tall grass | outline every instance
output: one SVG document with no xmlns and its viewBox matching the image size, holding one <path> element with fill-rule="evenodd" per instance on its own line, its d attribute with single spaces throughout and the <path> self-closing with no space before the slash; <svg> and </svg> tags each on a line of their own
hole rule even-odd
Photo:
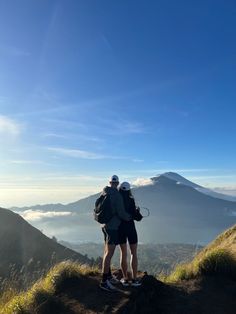
<svg viewBox="0 0 236 314">
<path fill-rule="evenodd" d="M 207 252 L 203 255 L 198 256 L 194 259 L 192 263 L 179 265 L 170 275 L 164 278 L 165 281 L 170 282 L 175 282 L 181 280 L 187 280 L 192 279 L 203 276 L 208 276 L 212 275 L 219 276 L 227 276 L 236 279 L 236 259 L 234 255 L 229 251 L 221 248 L 219 249 L 213 249 Z"/>
<path fill-rule="evenodd" d="M 0 312 L 2 314 L 29 314 L 34 312 L 35 308 L 39 308 L 47 304 L 53 304 L 54 308 L 56 306 L 61 309 L 63 306 L 57 298 L 56 294 L 63 286 L 66 280 L 71 279 L 78 279 L 82 277 L 87 275 L 94 276 L 100 272 L 97 266 L 91 267 L 86 265 L 82 265 L 75 262 L 67 261 L 62 262 L 51 268 L 47 274 L 36 282 L 28 291 L 17 292 L 17 289 L 12 288 L 9 282 L 9 287 L 2 294 L 0 300 L 1 309 Z"/>
<path fill-rule="evenodd" d="M 48 270 L 49 268 L 40 269 L 40 264 L 39 267 L 34 267 L 36 268 L 32 271 L 28 271 L 27 267 L 22 267 L 19 271 L 19 268 L 15 265 L 13 264 L 8 267 L 6 276 L 4 277 L 0 277 L 0 309 L 15 296 L 25 291 L 37 281 L 38 279 L 43 277 Z"/>
</svg>

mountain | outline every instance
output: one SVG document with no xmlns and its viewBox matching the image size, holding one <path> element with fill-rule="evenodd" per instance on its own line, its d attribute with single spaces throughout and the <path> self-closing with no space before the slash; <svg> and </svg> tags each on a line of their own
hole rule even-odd
<svg viewBox="0 0 236 314">
<path fill-rule="evenodd" d="M 138 275 L 141 280 L 142 284 L 139 288 L 124 287 L 120 284 L 117 285 L 118 290 L 114 293 L 108 293 L 98 288 L 101 277 L 100 271 L 97 269 L 85 268 L 75 263 L 62 263 L 57 265 L 48 272 L 46 276 L 42 279 L 28 291 L 19 296 L 15 296 L 7 303 L 3 303 L 2 311 L 0 313 L 5 314 L 35 313 L 40 314 L 52 313 L 63 314 L 93 314 L 97 313 L 130 314 L 154 314 L 158 313 L 167 314 L 181 314 L 185 313 L 200 314 L 234 314 L 236 307 L 236 300 L 235 296 L 236 286 L 236 260 L 235 249 L 236 225 L 221 235 L 195 258 L 192 263 L 200 265 L 199 260 L 199 256 L 204 271 L 196 273 L 194 277 L 188 277 L 171 282 L 166 280 L 162 281 L 145 273 L 139 272 Z M 209 253 L 213 248 L 218 249 L 225 253 L 225 257 L 232 253 L 231 259 L 222 259 L 222 256 L 212 255 L 209 260 Z M 113 272 L 119 280 L 121 277 L 121 271 L 119 270 Z"/>
<path fill-rule="evenodd" d="M 149 243 L 196 243 L 205 244 L 212 240 L 216 235 L 233 224 L 236 220 L 236 202 L 226 200 L 203 193 L 200 186 L 186 179 L 175 173 L 169 172 L 152 178 L 150 184 L 133 188 L 133 193 L 137 203 L 141 208 L 142 214 L 146 214 L 145 206 L 150 210 L 150 216 L 136 224 L 138 231 L 140 242 Z M 99 194 L 96 194 L 70 204 L 58 207 L 59 211 L 63 211 L 68 213 L 68 217 L 57 219 L 32 221 L 36 227 L 47 231 L 54 232 L 56 236 L 64 240 L 78 242 L 78 241 L 102 242 L 103 238 L 98 225 L 93 219 L 92 213 L 95 201 Z M 40 207 L 31 207 L 16 209 L 24 216 L 30 210 L 53 210 L 48 204 Z"/>
<path fill-rule="evenodd" d="M 179 183 L 177 184 L 183 184 L 189 186 L 190 186 L 203 193 L 214 197 L 217 198 L 230 201 L 235 201 L 236 203 L 236 198 L 235 196 L 227 195 L 213 191 L 212 189 L 209 189 L 201 186 L 190 181 L 178 174 L 173 172 L 167 172 L 162 175 L 177 182 Z"/>
<path fill-rule="evenodd" d="M 198 188 L 201 187 L 201 186 L 192 182 L 188 180 L 182 176 L 176 173 L 172 172 L 167 172 L 153 178 L 153 180 L 154 180 L 159 177 L 165 177 L 174 181 L 178 182 L 178 184 L 183 184 L 194 188 Z"/>
<path fill-rule="evenodd" d="M 9 210 L 0 208 L 0 254 L 1 258 L 0 263 L 0 277 L 9 277 L 12 271 L 23 271 L 31 273 L 37 270 L 47 268 L 54 264 L 67 259 L 71 259 L 82 263 L 86 263 L 90 264 L 90 260 L 86 257 L 72 250 L 65 247 L 46 236 L 23 219 L 20 215 L 16 214 Z"/>
</svg>

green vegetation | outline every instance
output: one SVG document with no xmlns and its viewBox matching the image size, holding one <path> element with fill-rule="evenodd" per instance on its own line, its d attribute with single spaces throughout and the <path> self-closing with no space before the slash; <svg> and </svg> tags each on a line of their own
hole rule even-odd
<svg viewBox="0 0 236 314">
<path fill-rule="evenodd" d="M 56 308 L 61 311 L 64 306 L 62 302 L 55 296 L 61 289 L 64 285 L 67 280 L 72 279 L 77 280 L 82 277 L 87 275 L 94 276 L 99 273 L 98 268 L 93 267 L 89 267 L 86 265 L 82 265 L 74 262 L 66 261 L 58 264 L 51 269 L 45 277 L 39 280 L 27 291 L 16 294 L 16 291 L 9 289 L 2 294 L 0 301 L 1 309 L 1 314 L 28 314 L 33 313 L 35 308 L 42 310 L 42 307 L 52 305 Z"/>
<path fill-rule="evenodd" d="M 236 225 L 226 231 L 220 235 L 208 246 L 199 253 L 191 263 L 179 265 L 169 276 L 162 276 L 162 279 L 168 282 L 175 282 L 181 280 L 186 280 L 195 278 L 203 276 L 215 275 L 220 276 L 227 276 L 231 278 L 236 278 Z"/>
<path fill-rule="evenodd" d="M 81 286 L 84 281 L 87 282 L 88 276 L 93 277 L 97 280 L 99 280 L 100 269 L 97 266 L 91 267 L 87 265 L 70 261 L 66 261 L 58 264 L 50 269 L 48 273 L 44 275 L 42 271 L 42 277 L 26 291 L 20 291 L 17 282 L 17 278 L 13 275 L 14 280 L 5 282 L 1 293 L 0 290 L 0 314 L 6 314 L 59 313 L 69 313 L 69 303 L 64 302 L 59 296 L 65 291 L 70 288 L 72 283 L 79 284 Z M 173 273 L 168 276 L 164 274 L 161 279 L 166 282 L 178 282 L 192 279 L 205 277 L 209 276 L 225 278 L 236 279 L 236 225 L 222 234 L 214 241 L 197 255 L 192 262 L 177 266 Z M 176 253 L 172 249 L 177 246 L 169 245 L 161 246 L 162 252 L 166 252 L 166 257 L 172 255 L 176 259 Z M 179 245 L 177 252 L 181 251 L 181 256 L 189 251 L 191 248 L 184 245 Z M 154 261 L 155 255 L 152 247 L 151 251 L 147 250 L 148 247 L 145 247 L 149 262 L 152 257 Z"/>
<path fill-rule="evenodd" d="M 183 264 L 176 267 L 176 268 L 170 276 L 166 277 L 166 281 L 171 282 L 175 282 L 181 280 L 187 280 L 196 278 L 201 276 L 216 275 L 220 275 L 229 276 L 236 279 L 236 260 L 232 253 L 226 250 L 222 249 L 216 249 L 209 252 L 203 257 L 199 259 L 197 258 L 191 263 L 187 264 Z"/>
</svg>

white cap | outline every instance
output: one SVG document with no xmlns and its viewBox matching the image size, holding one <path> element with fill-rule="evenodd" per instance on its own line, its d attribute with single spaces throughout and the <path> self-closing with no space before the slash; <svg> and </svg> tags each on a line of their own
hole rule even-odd
<svg viewBox="0 0 236 314">
<path fill-rule="evenodd" d="M 119 183 L 119 179 L 117 175 L 113 175 L 110 180 L 110 182 L 112 182 Z"/>
<path fill-rule="evenodd" d="M 123 182 L 122 184 L 121 182 L 120 188 L 121 190 L 128 191 L 131 189 L 130 184 L 127 182 Z"/>
</svg>

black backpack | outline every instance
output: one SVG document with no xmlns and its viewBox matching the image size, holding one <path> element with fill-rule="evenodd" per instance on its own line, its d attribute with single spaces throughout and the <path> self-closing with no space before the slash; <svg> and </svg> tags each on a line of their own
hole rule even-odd
<svg viewBox="0 0 236 314">
<path fill-rule="evenodd" d="M 106 195 L 102 195 L 96 200 L 95 205 L 94 214 L 94 218 L 97 222 L 101 224 L 105 224 L 109 222 L 113 216 L 110 197 L 109 195 L 105 194 Z"/>
</svg>

